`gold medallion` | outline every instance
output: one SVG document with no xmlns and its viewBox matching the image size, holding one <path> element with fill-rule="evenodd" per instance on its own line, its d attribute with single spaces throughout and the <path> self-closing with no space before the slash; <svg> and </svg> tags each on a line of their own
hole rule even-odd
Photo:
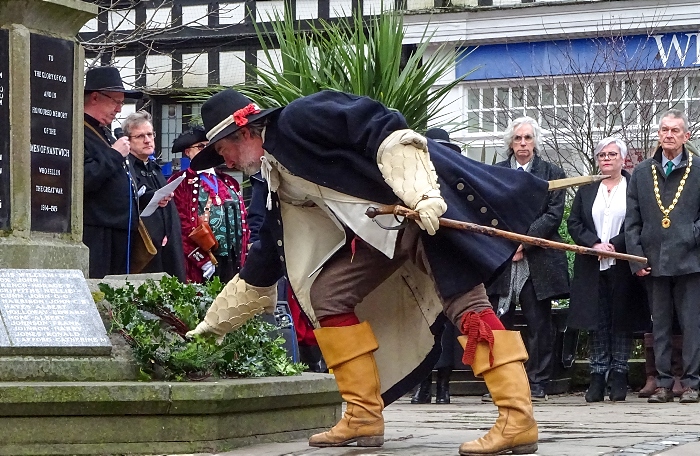
<svg viewBox="0 0 700 456">
<path fill-rule="evenodd" d="M 670 205 L 666 208 L 663 206 L 661 198 L 657 175 L 656 166 L 652 164 L 651 168 L 655 197 L 659 208 L 663 215 L 661 223 L 662 227 L 666 229 L 670 227 L 671 223 L 669 216 L 670 212 L 674 209 L 682 193 L 684 186 L 689 175 L 692 164 L 693 156 L 691 152 L 688 156 L 686 169 L 677 189 L 674 197 Z"/>
</svg>

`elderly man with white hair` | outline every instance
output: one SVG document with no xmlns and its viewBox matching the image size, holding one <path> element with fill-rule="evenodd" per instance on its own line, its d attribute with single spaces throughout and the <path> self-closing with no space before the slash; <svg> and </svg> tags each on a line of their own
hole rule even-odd
<svg viewBox="0 0 700 456">
<path fill-rule="evenodd" d="M 517 250 L 510 266 L 488 289 L 489 297 L 506 328 L 513 328 L 516 304 L 520 304 L 527 326 L 526 345 L 529 357 L 526 368 L 530 384 L 532 400 L 546 400 L 551 371 L 553 348 L 551 309 L 551 300 L 569 297 L 569 281 L 566 255 L 563 251 L 522 244 Z M 561 179 L 566 177 L 562 169 L 540 157 L 542 131 L 535 119 L 528 117 L 521 117 L 513 120 L 506 130 L 504 137 L 508 159 L 495 164 L 502 167 L 518 169 L 545 180 Z M 527 231 L 526 235 L 562 242 L 558 229 L 562 221 L 565 204 L 565 190 L 549 192 L 547 199 L 543 201 L 537 217 Z"/>
<path fill-rule="evenodd" d="M 568 327 L 589 331 L 590 363 L 591 383 L 584 399 L 588 402 L 599 402 L 604 400 L 607 378 L 611 386 L 609 397 L 611 401 L 622 401 L 626 399 L 628 363 L 632 348 L 632 332 L 649 330 L 650 320 L 644 285 L 630 271 L 628 262 L 615 259 L 577 256 L 575 260 L 568 320 Z M 598 184 L 580 187 L 576 194 L 568 221 L 569 232 L 576 244 L 602 251 L 626 253 L 624 225 L 626 210 L 626 195 L 630 174 L 623 169 L 627 151 L 625 142 L 615 137 L 609 137 L 600 141 L 594 152 L 594 157 L 601 173 L 609 177 Z"/>
</svg>

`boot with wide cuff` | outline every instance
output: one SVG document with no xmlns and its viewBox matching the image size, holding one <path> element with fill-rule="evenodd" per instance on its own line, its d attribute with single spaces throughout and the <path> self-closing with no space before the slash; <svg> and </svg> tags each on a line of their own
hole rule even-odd
<svg viewBox="0 0 700 456">
<path fill-rule="evenodd" d="M 369 323 L 365 322 L 356 325 L 337 327 L 325 327 L 313 331 L 327 365 L 334 375 L 343 400 L 348 404 L 343 417 L 335 426 L 328 431 L 310 436 L 309 445 L 315 447 L 334 447 L 345 446 L 355 443 L 360 447 L 378 447 L 384 444 L 384 422 L 382 413 L 384 406 L 381 396 L 379 375 L 373 353 L 379 347 Z"/>
<path fill-rule="evenodd" d="M 485 436 L 473 441 L 462 443 L 458 453 L 463 456 L 512 454 L 525 454 L 537 452 L 538 428 L 534 418 L 528 379 L 524 366 L 528 356 L 519 332 L 487 329 L 487 335 L 480 331 L 475 351 L 471 348 L 467 336 L 459 336 L 458 340 L 465 349 L 465 357 L 469 352 L 473 352 L 473 359 L 471 363 L 475 376 L 482 376 L 495 404 L 498 408 L 499 415 L 494 425 Z"/>
</svg>

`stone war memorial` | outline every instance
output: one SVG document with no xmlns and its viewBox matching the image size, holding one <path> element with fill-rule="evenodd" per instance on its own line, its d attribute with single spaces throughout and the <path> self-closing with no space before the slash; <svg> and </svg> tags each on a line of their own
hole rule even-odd
<svg viewBox="0 0 700 456">
<path fill-rule="evenodd" d="M 138 382 L 139 369 L 121 335 L 109 333 L 110 323 L 104 302 L 94 303 L 98 281 L 87 281 L 88 251 L 82 240 L 84 52 L 74 38 L 84 23 L 98 14 L 96 5 L 76 0 L 0 0 L 0 321 L 0 455 L 86 455 L 186 453 L 221 450 L 255 443 L 302 438 L 333 425 L 341 416 L 341 400 L 332 376 L 321 374 L 255 379 L 223 379 L 200 382 Z M 125 283 L 111 280 L 114 287 Z"/>
</svg>

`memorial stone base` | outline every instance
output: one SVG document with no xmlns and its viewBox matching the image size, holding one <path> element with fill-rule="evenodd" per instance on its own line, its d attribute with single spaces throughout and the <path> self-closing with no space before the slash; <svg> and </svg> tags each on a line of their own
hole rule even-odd
<svg viewBox="0 0 700 456">
<path fill-rule="evenodd" d="M 2 255 L 0 255 L 0 269 L 80 269 L 86 276 L 88 269 L 88 249 L 84 244 L 75 242 L 58 242 L 54 240 L 42 240 L 35 238 L 30 240 L 17 237 L 8 237 L 0 240 Z"/>
<path fill-rule="evenodd" d="M 254 444 L 302 439 L 333 426 L 341 417 L 342 400 L 332 375 L 320 374 L 252 379 L 210 379 L 200 382 L 137 382 L 139 369 L 125 340 L 119 334 L 108 334 L 111 351 L 98 355 L 42 355 L 33 353 L 0 357 L 0 456 L 51 455 L 99 455 L 176 454 L 218 452 Z M 110 327 L 104 302 L 96 304 L 103 330 Z M 88 280 L 87 293 L 99 297 L 98 280 Z M 112 278 L 104 281 L 115 287 L 123 286 L 125 281 Z M 129 281 L 137 287 L 141 282 L 132 276 Z M 17 310 L 5 305 L 5 310 Z"/>
<path fill-rule="evenodd" d="M 233 448 L 260 443 L 289 441 L 304 438 L 333 426 L 341 417 L 341 400 L 333 376 L 326 374 L 304 374 L 300 376 L 194 382 L 108 382 L 0 383 L 0 456 L 46 455 L 84 455 L 173 454 L 226 451 Z"/>
</svg>

